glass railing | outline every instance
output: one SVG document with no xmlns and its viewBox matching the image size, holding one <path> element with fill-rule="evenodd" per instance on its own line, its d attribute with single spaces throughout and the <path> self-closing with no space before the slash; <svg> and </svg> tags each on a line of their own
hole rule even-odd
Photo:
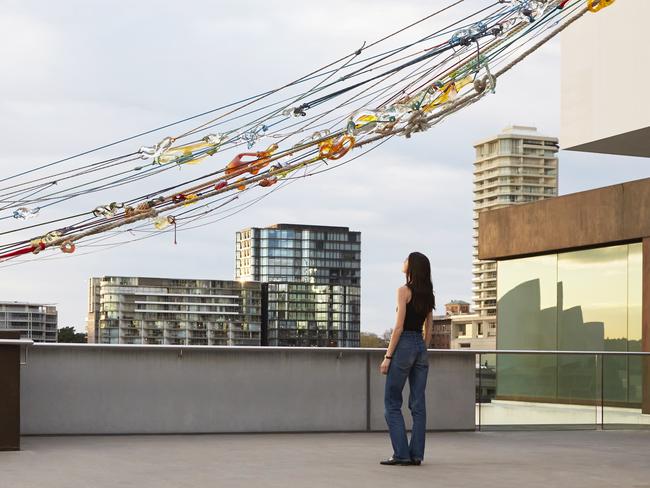
<svg viewBox="0 0 650 488">
<path fill-rule="evenodd" d="M 546 351 L 491 351 L 476 354 L 476 425 L 478 430 L 546 430 L 569 429 L 650 429 L 650 353 L 632 352 Z"/>
</svg>

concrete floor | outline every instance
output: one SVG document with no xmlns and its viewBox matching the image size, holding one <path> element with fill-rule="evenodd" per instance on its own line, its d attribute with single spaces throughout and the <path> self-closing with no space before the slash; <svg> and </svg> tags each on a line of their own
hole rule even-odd
<svg viewBox="0 0 650 488">
<path fill-rule="evenodd" d="M 393 487 L 397 486 L 476 487 L 589 487 L 650 488 L 650 431 L 566 431 L 548 432 L 430 433 L 427 438 L 426 460 L 420 467 L 385 467 L 377 462 L 391 453 L 387 435 L 380 433 L 195 435 L 22 437 L 22 452 L 0 452 L 0 487 L 22 488 L 189 487 L 297 487 Z"/>
</svg>

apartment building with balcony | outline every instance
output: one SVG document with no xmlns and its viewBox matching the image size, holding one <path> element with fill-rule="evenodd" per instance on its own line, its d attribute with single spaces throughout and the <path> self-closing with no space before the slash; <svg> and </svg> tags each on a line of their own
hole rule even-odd
<svg viewBox="0 0 650 488">
<path fill-rule="evenodd" d="M 263 304 L 265 291 L 260 283 L 222 280 L 206 280 L 115 276 L 90 278 L 89 291 L 87 329 L 89 343 L 132 344 L 217 345 L 260 345 L 261 332 L 266 316 Z"/>
<path fill-rule="evenodd" d="M 20 337 L 24 339 L 31 339 L 36 342 L 57 342 L 57 324 L 58 316 L 56 307 L 54 305 L 23 302 L 8 301 L 4 301 L 0 303 L 0 330 L 16 331 L 20 333 Z"/>
<path fill-rule="evenodd" d="M 478 256 L 479 226 L 479 216 L 481 212 L 517 204 L 533 202 L 556 196 L 558 189 L 558 138 L 540 135 L 535 127 L 512 126 L 506 128 L 498 135 L 475 144 L 476 158 L 474 165 L 473 191 L 474 199 L 473 226 L 473 293 L 474 309 L 479 318 L 475 325 L 473 334 L 488 339 L 486 346 L 496 347 L 496 297 L 497 269 L 495 261 L 479 260 Z"/>
</svg>

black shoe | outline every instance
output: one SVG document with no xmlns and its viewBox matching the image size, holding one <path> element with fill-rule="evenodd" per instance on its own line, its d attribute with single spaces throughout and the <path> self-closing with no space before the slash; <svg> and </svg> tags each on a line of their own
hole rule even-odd
<svg viewBox="0 0 650 488">
<path fill-rule="evenodd" d="M 416 458 L 412 458 L 411 460 L 411 464 L 416 466 L 420 466 L 422 461 L 421 459 Z"/>
<path fill-rule="evenodd" d="M 413 464 L 411 460 L 409 459 L 397 459 L 393 457 L 388 458 L 388 459 L 380 461 L 380 464 L 385 465 L 398 465 L 405 466 Z"/>
</svg>

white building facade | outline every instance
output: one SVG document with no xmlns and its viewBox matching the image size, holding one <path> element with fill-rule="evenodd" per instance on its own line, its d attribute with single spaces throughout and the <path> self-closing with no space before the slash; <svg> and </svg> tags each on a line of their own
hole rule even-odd
<svg viewBox="0 0 650 488">
<path fill-rule="evenodd" d="M 533 202 L 556 196 L 558 189 L 558 138 L 540 135 L 535 127 L 514 126 L 504 129 L 500 135 L 475 143 L 476 155 L 474 165 L 473 260 L 473 292 L 474 310 L 478 317 L 473 334 L 481 338 L 485 346 L 496 348 L 496 298 L 497 269 L 495 261 L 482 261 L 478 259 L 479 213 L 485 210 L 499 208 L 511 205 Z"/>
<path fill-rule="evenodd" d="M 55 306 L 47 304 L 41 304 L 22 302 L 0 302 L 0 330 L 20 331 L 21 338 L 30 339 L 36 342 L 57 342 L 58 313 Z"/>
</svg>

